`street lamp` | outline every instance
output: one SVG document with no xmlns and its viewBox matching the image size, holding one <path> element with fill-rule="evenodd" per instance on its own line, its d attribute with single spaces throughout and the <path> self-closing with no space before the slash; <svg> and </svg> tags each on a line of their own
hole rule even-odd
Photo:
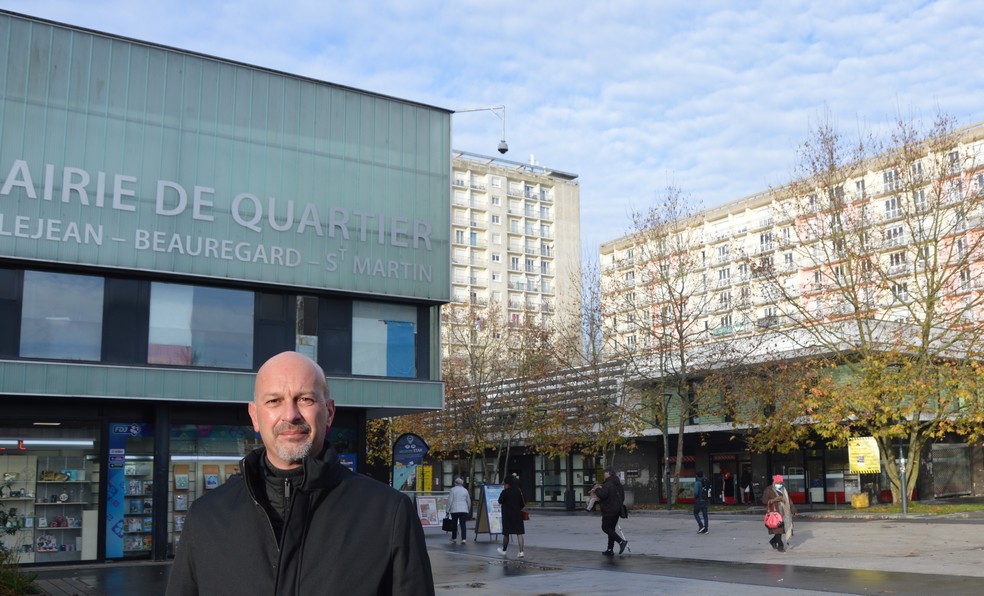
<svg viewBox="0 0 984 596">
<path fill-rule="evenodd" d="M 502 138 L 498 145 L 497 149 L 500 154 L 504 154 L 508 152 L 508 145 L 505 139 L 505 105 L 499 105 L 495 106 L 455 110 L 455 113 L 489 111 L 498 117 L 502 122 Z"/>
</svg>

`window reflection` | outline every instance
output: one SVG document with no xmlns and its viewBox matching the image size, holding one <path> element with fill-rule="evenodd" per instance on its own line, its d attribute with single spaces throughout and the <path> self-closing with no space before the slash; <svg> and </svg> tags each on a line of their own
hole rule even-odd
<svg viewBox="0 0 984 596">
<path fill-rule="evenodd" d="M 250 292 L 175 284 L 151 283 L 151 294 L 148 363 L 248 369 L 252 367 L 254 295 Z"/>
<path fill-rule="evenodd" d="M 415 358 L 416 308 L 412 306 L 357 301 L 353 303 L 352 356 L 352 373 L 359 375 L 383 376 L 405 378 L 415 377 Z"/>
<path fill-rule="evenodd" d="M 103 313 L 104 281 L 99 277 L 32 271 L 24 271 L 23 303 L 21 327 L 20 356 L 25 357 L 99 361 L 101 357 L 101 348 Z"/>
</svg>

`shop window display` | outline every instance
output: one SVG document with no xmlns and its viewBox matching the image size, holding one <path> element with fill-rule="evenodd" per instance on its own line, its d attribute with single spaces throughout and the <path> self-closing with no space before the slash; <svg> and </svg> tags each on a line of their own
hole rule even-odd
<svg viewBox="0 0 984 596">
<path fill-rule="evenodd" d="M 99 493 L 98 484 L 100 468 L 96 456 L 96 431 L 78 429 L 41 431 L 34 429 L 7 429 L 0 429 L 0 506 L 6 514 L 4 533 L 0 531 L 0 543 L 17 553 L 20 564 L 81 561 L 96 559 Z"/>
</svg>

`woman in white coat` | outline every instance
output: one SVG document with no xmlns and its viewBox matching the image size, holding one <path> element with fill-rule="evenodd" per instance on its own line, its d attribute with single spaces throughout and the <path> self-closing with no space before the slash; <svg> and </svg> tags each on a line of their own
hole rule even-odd
<svg viewBox="0 0 984 596">
<path fill-rule="evenodd" d="M 451 535 L 451 542 L 456 543 L 458 530 L 460 525 L 461 539 L 461 544 L 464 544 L 466 540 L 466 526 L 471 507 L 470 496 L 467 489 L 464 488 L 462 478 L 455 478 L 455 486 L 451 489 L 448 504 L 448 512 L 455 523 Z"/>
</svg>

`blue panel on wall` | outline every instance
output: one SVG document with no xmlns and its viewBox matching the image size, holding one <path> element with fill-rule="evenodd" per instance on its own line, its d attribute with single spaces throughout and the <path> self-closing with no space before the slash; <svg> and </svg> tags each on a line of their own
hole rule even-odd
<svg viewBox="0 0 984 596">
<path fill-rule="evenodd" d="M 387 376 L 392 377 L 412 378 L 414 374 L 414 323 L 402 321 L 387 321 Z"/>
</svg>

